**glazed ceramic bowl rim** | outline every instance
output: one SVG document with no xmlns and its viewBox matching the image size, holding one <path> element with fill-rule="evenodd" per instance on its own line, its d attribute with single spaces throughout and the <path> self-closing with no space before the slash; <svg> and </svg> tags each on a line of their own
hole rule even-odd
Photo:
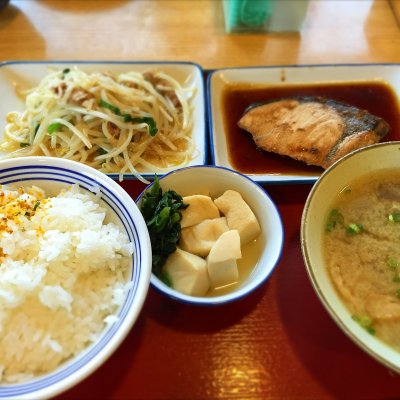
<svg viewBox="0 0 400 400">
<path fill-rule="evenodd" d="M 389 147 L 397 147 L 400 155 L 400 141 L 393 141 L 391 142 L 383 142 L 370 145 L 364 147 L 353 151 L 336 162 L 323 172 L 321 176 L 313 186 L 306 200 L 301 220 L 301 247 L 306 268 L 306 270 L 315 292 L 323 305 L 325 309 L 334 321 L 347 336 L 358 346 L 371 356 L 382 364 L 399 373 L 400 373 L 400 361 L 396 364 L 389 360 L 389 356 L 382 355 L 385 353 L 398 356 L 398 352 L 378 339 L 370 336 L 365 329 L 359 326 L 355 322 L 354 327 L 350 327 L 346 320 L 351 319 L 350 313 L 336 291 L 335 296 L 343 308 L 347 311 L 348 315 L 343 315 L 331 302 L 328 295 L 324 289 L 310 260 L 312 253 L 306 243 L 307 239 L 306 228 L 307 230 L 307 219 L 310 214 L 311 203 L 314 199 L 317 192 L 327 177 L 349 159 L 355 157 L 359 154 L 368 152 L 378 148 Z M 372 338 L 367 341 L 364 337 L 368 337 Z"/>
<path fill-rule="evenodd" d="M 97 192 L 100 187 L 101 199 L 106 202 L 112 213 L 116 213 L 129 237 L 135 244 L 134 254 L 132 258 L 132 270 L 129 280 L 132 284 L 127 293 L 123 304 L 118 312 L 119 320 L 104 330 L 99 339 L 70 360 L 66 361 L 53 371 L 22 383 L 0 385 L 0 398 L 45 398 L 52 397 L 70 388 L 80 382 L 104 363 L 112 354 L 126 337 L 141 311 L 149 287 L 151 268 L 151 248 L 147 229 L 141 214 L 131 197 L 124 191 L 120 185 L 104 174 L 92 168 L 74 161 L 48 157 L 25 157 L 4 160 L 0 160 L 0 184 L 24 185 L 23 182 L 42 181 L 44 185 L 60 187 L 69 185 L 78 182 L 81 188 L 87 191 Z"/>
<path fill-rule="evenodd" d="M 185 171 L 199 169 L 212 169 L 227 174 L 232 174 L 236 179 L 240 179 L 243 183 L 248 185 L 253 188 L 257 196 L 264 199 L 269 205 L 276 223 L 277 234 L 279 245 L 275 258 L 270 269 L 265 269 L 261 275 L 253 282 L 230 293 L 223 295 L 212 297 L 200 297 L 190 296 L 179 292 L 167 286 L 163 283 L 153 274 L 151 276 L 151 285 L 159 292 L 175 300 L 192 305 L 207 306 L 214 306 L 235 301 L 248 295 L 256 289 L 266 281 L 272 273 L 278 263 L 282 253 L 284 240 L 284 232 L 281 217 L 275 204 L 264 189 L 256 182 L 241 173 L 226 167 L 211 165 L 198 165 L 185 167 L 172 171 L 159 178 L 160 182 L 174 175 L 179 174 Z M 153 182 L 145 188 L 135 201 L 140 204 L 141 199 L 146 191 L 155 183 Z"/>
</svg>

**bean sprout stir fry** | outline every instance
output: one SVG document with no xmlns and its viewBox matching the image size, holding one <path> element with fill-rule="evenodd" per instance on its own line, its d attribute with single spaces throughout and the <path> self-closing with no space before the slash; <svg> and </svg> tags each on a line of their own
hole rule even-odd
<svg viewBox="0 0 400 400">
<path fill-rule="evenodd" d="M 34 88 L 21 93 L 25 99 L 25 111 L 21 112 L 15 111 L 8 113 L 4 140 L 0 146 L 0 150 L 6 152 L 5 158 L 38 155 L 65 158 L 81 162 L 107 173 L 118 173 L 121 181 L 125 173 L 134 174 L 139 180 L 147 182 L 139 173 L 163 173 L 169 171 L 171 167 L 185 166 L 193 157 L 195 146 L 192 136 L 193 120 L 193 111 L 192 100 L 195 94 L 195 87 L 187 83 L 181 84 L 171 76 L 160 71 L 153 70 L 142 73 L 132 71 L 116 74 L 95 72 L 87 73 L 75 66 L 67 69 L 51 72 Z"/>
</svg>

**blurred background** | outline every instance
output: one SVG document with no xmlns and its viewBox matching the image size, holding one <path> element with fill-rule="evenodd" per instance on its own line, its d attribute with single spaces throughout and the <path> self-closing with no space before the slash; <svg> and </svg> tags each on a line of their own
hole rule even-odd
<svg viewBox="0 0 400 400">
<path fill-rule="evenodd" d="M 300 29 L 294 32 L 227 32 L 222 0 L 12 0 L 0 12 L 0 56 L 2 60 L 39 60 L 43 59 L 66 60 L 161 60 L 192 61 L 200 64 L 205 68 L 237 66 L 324 63 L 400 62 L 400 57 L 400 40 L 399 18 L 400 14 L 400 0 L 309 0 L 304 13 L 304 21 Z M 238 0 L 230 0 L 230 6 L 233 10 Z M 255 2 L 267 4 L 268 0 L 255 0 Z"/>
</svg>

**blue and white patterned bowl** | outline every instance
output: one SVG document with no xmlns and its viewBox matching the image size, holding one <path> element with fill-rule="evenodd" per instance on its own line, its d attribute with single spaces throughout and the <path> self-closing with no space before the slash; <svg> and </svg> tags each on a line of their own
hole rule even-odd
<svg viewBox="0 0 400 400">
<path fill-rule="evenodd" d="M 94 343 L 78 356 L 63 364 L 53 372 L 23 383 L 15 384 L 0 384 L 0 398 L 30 398 L 35 399 L 52 397 L 72 387 L 90 374 L 106 361 L 127 335 L 137 318 L 144 302 L 149 287 L 151 272 L 151 247 L 148 232 L 142 216 L 136 205 L 129 195 L 114 181 L 104 174 L 89 167 L 76 162 L 57 158 L 37 157 L 28 157 L 0 161 L 0 184 L 25 186 L 38 185 L 53 195 L 63 187 L 78 183 L 82 190 L 96 193 L 100 190 L 101 203 L 109 209 L 112 219 L 120 225 L 134 244 L 134 252 L 129 280 L 133 283 L 118 314 L 118 321 L 110 325 L 101 336 L 98 341 Z"/>
</svg>

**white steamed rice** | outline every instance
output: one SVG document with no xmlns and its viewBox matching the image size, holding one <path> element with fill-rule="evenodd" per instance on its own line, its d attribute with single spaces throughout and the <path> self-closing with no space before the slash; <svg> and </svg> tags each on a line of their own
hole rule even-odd
<svg viewBox="0 0 400 400">
<path fill-rule="evenodd" d="M 133 249 L 125 233 L 115 224 L 107 221 L 105 209 L 100 206 L 97 197 L 79 191 L 78 187 L 74 186 L 54 197 L 46 198 L 41 188 L 33 187 L 25 191 L 12 191 L 0 188 L 0 381 L 4 383 L 20 382 L 55 369 L 62 362 L 76 355 L 99 337 L 106 326 L 116 321 L 115 314 L 122 303 L 127 289 L 126 277 Z"/>
</svg>

